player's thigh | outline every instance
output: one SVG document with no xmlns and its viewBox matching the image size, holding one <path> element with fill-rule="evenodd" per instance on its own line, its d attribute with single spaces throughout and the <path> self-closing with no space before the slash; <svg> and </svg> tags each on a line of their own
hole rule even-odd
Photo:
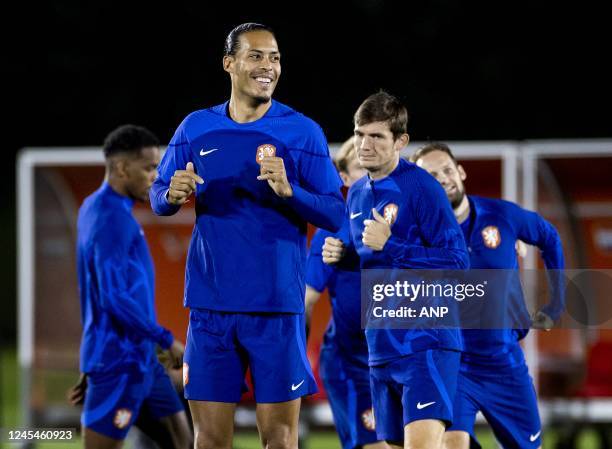
<svg viewBox="0 0 612 449">
<path fill-rule="evenodd" d="M 347 449 L 369 446 L 378 441 L 375 429 L 375 421 L 372 410 L 372 399 L 370 385 L 369 366 L 344 354 L 335 346 L 329 345 L 323 348 L 320 358 L 321 374 L 334 420 L 335 426 L 343 448 Z"/>
<path fill-rule="evenodd" d="M 202 309 L 191 309 L 190 315 L 183 369 L 184 396 L 189 400 L 212 402 L 225 402 L 233 404 L 239 402 L 242 394 L 247 363 L 247 357 L 243 350 L 235 344 L 235 338 L 237 314 L 218 312 Z"/>
<path fill-rule="evenodd" d="M 236 405 L 231 403 L 189 400 L 189 406 L 191 411 L 194 427 L 195 447 L 198 449 L 206 448 L 217 449 L 230 449 L 232 446 L 232 442 L 234 430 L 234 417 Z"/>
<path fill-rule="evenodd" d="M 237 323 L 237 336 L 238 344 L 246 352 L 253 382 L 254 396 L 257 403 L 273 403 L 288 402 L 306 395 L 317 393 L 317 386 L 306 353 L 305 326 L 303 314 L 240 314 Z"/>
<path fill-rule="evenodd" d="M 298 424 L 301 399 L 300 398 L 289 401 L 276 403 L 258 403 L 256 407 L 256 413 L 257 425 L 262 443 L 262 447 L 281 448 L 293 448 L 297 449 L 298 439 Z"/>
<path fill-rule="evenodd" d="M 482 411 L 497 438 L 504 448 L 522 447 L 529 448 L 535 448 L 542 445 L 542 429 L 540 420 L 536 393 L 526 365 L 521 365 L 498 375 L 483 377 L 481 381 L 487 393 L 487 400 L 484 404 Z"/>
<path fill-rule="evenodd" d="M 443 445 L 443 438 L 446 426 L 443 421 L 435 419 L 424 419 L 411 422 L 404 427 L 404 449 L 442 449 Z"/>
<path fill-rule="evenodd" d="M 470 449 L 470 435 L 468 432 L 455 430 L 453 431 L 446 431 L 444 435 L 444 443 L 443 445 L 444 449 Z"/>
<path fill-rule="evenodd" d="M 457 379 L 457 387 L 453 405 L 453 420 L 451 425 L 447 429 L 445 436 L 445 447 L 449 449 L 469 448 L 471 438 L 477 443 L 476 436 L 474 432 L 474 425 L 477 413 L 482 408 L 482 404 L 486 399 L 487 394 L 482 385 L 470 370 L 459 371 Z"/>
<path fill-rule="evenodd" d="M 83 431 L 84 449 L 119 449 L 123 447 L 124 440 L 117 440 L 104 435 L 86 427 L 83 427 Z"/>
<path fill-rule="evenodd" d="M 370 368 L 370 383 L 372 404 L 375 424 L 375 429 L 378 440 L 387 442 L 392 446 L 403 447 L 403 416 L 402 395 L 403 387 L 392 380 L 388 365 L 376 366 Z"/>
<path fill-rule="evenodd" d="M 88 388 L 83 406 L 82 419 L 82 426 L 94 432 L 92 441 L 99 441 L 95 434 L 99 434 L 114 440 L 124 440 L 137 415 L 150 385 L 150 379 L 147 373 L 143 373 L 136 370 L 119 373 L 88 373 Z"/>
<path fill-rule="evenodd" d="M 393 380 L 402 385 L 403 426 L 406 426 L 417 421 L 439 421 L 447 426 L 452 423 L 453 415 L 453 409 L 460 358 L 460 353 L 455 351 L 441 350 L 428 350 L 418 352 L 394 362 L 391 366 Z M 437 430 L 438 423 L 427 426 Z M 423 424 L 421 423 L 415 427 L 422 428 Z"/>
</svg>

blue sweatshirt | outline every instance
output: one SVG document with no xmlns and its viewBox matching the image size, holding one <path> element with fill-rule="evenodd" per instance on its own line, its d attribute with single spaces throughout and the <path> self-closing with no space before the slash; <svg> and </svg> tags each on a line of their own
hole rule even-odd
<svg viewBox="0 0 612 449">
<path fill-rule="evenodd" d="M 359 259 L 355 253 L 347 252 L 341 262 L 336 265 L 325 264 L 322 259 L 322 247 L 326 237 L 338 237 L 334 234 L 319 228 L 313 236 L 307 261 L 306 284 L 322 293 L 327 288 L 329 293 L 332 309 L 332 315 L 324 339 L 324 346 L 335 346 L 346 357 L 362 365 L 367 365 L 368 359 L 368 350 L 364 332 L 361 326 L 361 303 L 361 276 L 359 268 Z"/>
<path fill-rule="evenodd" d="M 101 187 L 85 200 L 79 211 L 77 226 L 77 264 L 83 331 L 80 356 L 80 368 L 82 372 L 111 372 L 135 369 L 146 371 L 156 359 L 155 350 L 156 343 L 166 350 L 173 342 L 173 334 L 156 323 L 156 315 L 154 305 L 154 268 L 143 231 L 132 214 L 133 200 L 116 192 L 105 182 Z"/>
<path fill-rule="evenodd" d="M 511 202 L 469 195 L 470 215 L 461 225 L 469 251 L 471 269 L 518 269 L 519 265 L 514 243 L 519 239 L 539 248 L 546 268 L 552 270 L 564 270 L 564 260 L 561 241 L 555 227 L 535 212 L 528 211 Z M 516 366 L 523 363 L 524 357 L 518 341 L 527 334 L 527 329 L 466 329 L 462 331 L 465 346 L 462 361 L 473 367 L 481 366 L 502 367 Z M 542 310 L 554 320 L 559 319 L 564 307 L 564 297 L 563 278 L 559 271 L 551 272 L 550 281 L 551 301 Z M 499 303 L 513 304 L 522 308 L 515 313 L 528 314 L 524 301 L 520 282 L 513 282 L 502 294 L 513 297 Z M 528 317 L 522 321 L 528 321 Z"/>
<path fill-rule="evenodd" d="M 347 202 L 350 224 L 350 241 L 343 239 L 347 243 L 354 246 L 359 256 L 362 269 L 376 268 L 435 269 L 468 269 L 469 259 L 463 236 L 443 189 L 435 179 L 424 170 L 405 160 L 400 160 L 395 170 L 388 176 L 379 180 L 371 180 L 368 175 L 356 182 L 350 189 Z M 460 329 L 366 329 L 370 365 L 382 364 L 412 353 L 429 349 L 461 350 Z M 374 251 L 364 245 L 362 239 L 365 219 L 372 219 L 372 207 L 392 223 L 391 234 L 382 251 Z"/>
<path fill-rule="evenodd" d="M 150 192 L 152 209 L 159 215 L 175 214 L 180 207 L 168 204 L 166 194 L 174 172 L 192 162 L 198 175 L 204 179 L 204 184 L 197 186 L 195 201 L 196 218 L 186 266 L 184 305 L 189 307 L 231 312 L 303 313 L 304 307 L 304 274 L 306 258 L 306 238 L 307 222 L 334 231 L 341 226 L 344 214 L 344 204 L 340 191 L 341 181 L 332 163 L 324 134 L 315 122 L 275 100 L 263 117 L 253 122 L 241 124 L 234 121 L 228 115 L 228 103 L 191 113 L 180 125 L 171 141 L 159 167 L 159 175 Z M 258 159 L 265 154 L 283 158 L 287 176 L 293 190 L 293 197 L 284 199 L 277 196 L 266 182 L 257 180 L 260 170 Z"/>
</svg>

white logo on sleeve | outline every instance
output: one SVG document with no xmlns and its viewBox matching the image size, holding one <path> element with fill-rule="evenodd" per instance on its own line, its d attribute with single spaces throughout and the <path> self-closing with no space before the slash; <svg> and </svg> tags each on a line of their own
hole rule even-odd
<svg viewBox="0 0 612 449">
<path fill-rule="evenodd" d="M 357 212 L 359 213 L 351 213 L 350 215 L 350 219 L 352 219 L 356 218 L 361 215 L 362 215 L 362 212 Z"/>
<path fill-rule="evenodd" d="M 432 401 L 434 402 L 430 402 L 422 404 L 419 401 L 417 404 L 417 409 L 420 410 L 430 406 L 436 403 L 436 401 Z"/>
<path fill-rule="evenodd" d="M 535 442 L 537 440 L 541 433 L 541 430 L 534 434 L 530 435 L 530 442 Z"/>
<path fill-rule="evenodd" d="M 303 380 L 296 385 L 292 383 L 291 390 L 294 391 L 301 387 L 300 386 L 304 383 L 305 379 Z"/>
<path fill-rule="evenodd" d="M 202 148 L 200 151 L 200 156 L 205 156 L 211 153 L 219 150 L 218 148 L 214 148 L 206 151 Z"/>
</svg>

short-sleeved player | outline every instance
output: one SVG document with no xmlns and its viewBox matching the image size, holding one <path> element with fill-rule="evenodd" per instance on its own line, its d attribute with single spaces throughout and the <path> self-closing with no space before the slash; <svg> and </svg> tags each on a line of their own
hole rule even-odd
<svg viewBox="0 0 612 449">
<path fill-rule="evenodd" d="M 168 351 L 175 364 L 180 365 L 184 348 L 168 330 L 157 324 L 154 306 L 154 266 L 142 229 L 131 212 L 135 201 L 145 201 L 155 176 L 159 157 L 158 141 L 148 130 L 128 124 L 110 133 L 105 142 L 106 178 L 102 186 L 85 200 L 79 211 L 78 221 L 77 260 L 83 330 L 80 364 L 87 381 L 82 419 L 86 448 L 118 448 L 142 408 L 168 428 L 176 447 L 189 448 L 191 436 L 183 406 L 165 371 L 156 358 L 155 344 Z M 82 393 L 85 386 L 84 380 L 75 390 Z"/>
<path fill-rule="evenodd" d="M 256 24 L 244 24 L 233 30 L 227 38 L 224 65 L 232 80 L 232 93 L 229 102 L 192 113 L 181 123 L 169 145 L 150 196 L 152 206 L 157 215 L 175 214 L 191 193 L 195 192 L 196 219 L 186 265 L 184 305 L 191 309 L 184 368 L 185 396 L 190 400 L 197 440 L 219 442 L 218 447 L 231 447 L 234 408 L 241 396 L 246 368 L 250 367 L 258 410 L 260 436 L 274 447 L 296 446 L 299 397 L 316 392 L 316 385 L 305 352 L 304 315 L 304 280 L 307 222 L 335 231 L 342 223 L 344 207 L 340 190 L 341 182 L 330 158 L 325 136 L 315 121 L 270 98 L 280 75 L 280 55 L 274 35 L 268 27 Z"/>
<path fill-rule="evenodd" d="M 455 419 L 446 436 L 448 449 L 468 449 L 470 436 L 475 443 L 474 424 L 478 410 L 483 413 L 501 444 L 505 448 L 535 449 L 541 446 L 541 427 L 535 390 L 519 342 L 528 332 L 521 329 L 463 329 L 464 347 L 454 409 Z M 463 182 L 467 176 L 462 166 L 458 164 L 449 147 L 442 143 L 430 143 L 413 154 L 412 160 L 432 174 L 444 188 L 465 236 L 470 256 L 471 269 L 519 269 L 515 245 L 518 240 L 539 247 L 547 270 L 562 270 L 565 266 L 560 238 L 555 228 L 538 214 L 521 208 L 513 203 L 501 200 L 466 195 Z M 534 324 L 536 328 L 550 328 L 559 317 L 564 307 L 562 277 L 555 271 L 550 275 L 552 301 L 536 314 Z"/>
<path fill-rule="evenodd" d="M 347 202 L 350 224 L 350 241 L 359 255 L 361 268 L 407 268 L 412 269 L 467 268 L 468 256 L 462 234 L 442 189 L 432 176 L 415 165 L 399 159 L 399 150 L 407 144 L 408 138 L 406 132 L 407 112 L 396 98 L 382 91 L 366 99 L 355 114 L 355 143 L 360 163 L 368 172 L 368 176 L 357 181 L 350 189 Z M 460 332 L 456 329 L 366 329 L 369 357 L 373 406 L 378 437 L 393 444 L 413 448 L 440 449 L 445 427 L 452 422 L 452 406 L 461 348 Z M 340 257 L 332 239 L 324 245 L 323 256 L 326 261 L 333 261 Z"/>
<path fill-rule="evenodd" d="M 322 260 L 322 247 L 326 238 L 338 236 L 330 232 L 320 229 L 314 233 L 307 261 L 306 280 L 306 304 L 307 316 L 311 315 L 312 307 L 326 288 L 329 293 L 332 309 L 332 316 L 325 334 L 320 356 L 320 371 L 332 412 L 337 433 L 344 449 L 385 447 L 384 443 L 377 443 L 378 439 L 375 432 L 369 377 L 367 342 L 361 326 L 360 303 L 361 294 L 360 289 L 361 280 L 358 257 L 354 252 L 343 257 L 342 261 L 335 265 L 327 265 Z M 354 148 L 353 137 L 343 144 L 335 158 L 336 167 L 346 187 L 349 187 L 366 173 L 359 165 Z"/>
</svg>

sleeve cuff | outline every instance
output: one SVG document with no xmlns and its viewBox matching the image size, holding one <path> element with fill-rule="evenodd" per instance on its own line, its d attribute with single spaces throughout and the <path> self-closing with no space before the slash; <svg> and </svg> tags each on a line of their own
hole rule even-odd
<svg viewBox="0 0 612 449">
<path fill-rule="evenodd" d="M 157 342 L 161 348 L 165 350 L 169 349 L 172 344 L 174 340 L 172 333 L 168 330 L 164 328 L 161 328 L 162 330 L 161 334 L 157 340 Z"/>
<path fill-rule="evenodd" d="M 161 203 L 163 211 L 164 211 L 164 215 L 168 215 L 176 213 L 180 208 L 180 206 L 169 203 L 168 198 L 169 189 L 166 189 L 163 193 Z"/>
</svg>

